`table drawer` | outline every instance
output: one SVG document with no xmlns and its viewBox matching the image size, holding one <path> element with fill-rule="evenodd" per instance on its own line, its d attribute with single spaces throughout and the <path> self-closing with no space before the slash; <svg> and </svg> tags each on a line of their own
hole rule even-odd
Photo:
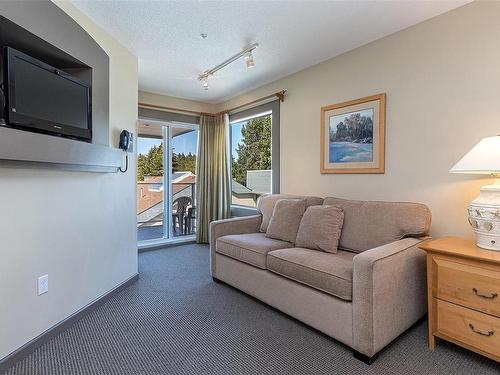
<svg viewBox="0 0 500 375">
<path fill-rule="evenodd" d="M 500 318 L 495 317 L 444 301 L 437 300 L 437 332 L 445 335 L 457 341 L 497 357 L 500 357 Z"/>
<path fill-rule="evenodd" d="M 448 301 L 496 316 L 500 318 L 500 269 L 483 268 L 463 263 L 456 262 L 441 258 L 434 258 L 436 273 L 434 296 L 440 299 Z"/>
</svg>

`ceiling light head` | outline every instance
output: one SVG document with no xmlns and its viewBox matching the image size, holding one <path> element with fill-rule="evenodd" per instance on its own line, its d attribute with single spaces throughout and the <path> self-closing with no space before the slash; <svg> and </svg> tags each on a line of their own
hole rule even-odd
<svg viewBox="0 0 500 375">
<path fill-rule="evenodd" d="M 209 86 L 208 79 L 208 75 L 202 75 L 200 78 L 201 84 L 202 82 L 202 87 L 206 90 L 208 90 Z"/>
<path fill-rule="evenodd" d="M 255 64 L 253 57 L 252 51 L 250 51 L 245 54 L 246 65 L 248 69 L 252 68 L 256 65 Z"/>
</svg>

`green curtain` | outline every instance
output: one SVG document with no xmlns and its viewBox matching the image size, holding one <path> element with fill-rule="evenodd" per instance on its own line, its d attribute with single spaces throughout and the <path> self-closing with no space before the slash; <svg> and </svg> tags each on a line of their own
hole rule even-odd
<svg viewBox="0 0 500 375">
<path fill-rule="evenodd" d="M 209 227 L 211 221 L 227 218 L 230 216 L 231 190 L 231 185 L 229 163 L 230 158 L 229 147 L 229 119 L 227 114 L 214 116 L 200 116 L 199 142 L 197 164 L 197 196 L 196 211 L 197 230 L 196 237 L 198 243 L 209 243 Z"/>
</svg>

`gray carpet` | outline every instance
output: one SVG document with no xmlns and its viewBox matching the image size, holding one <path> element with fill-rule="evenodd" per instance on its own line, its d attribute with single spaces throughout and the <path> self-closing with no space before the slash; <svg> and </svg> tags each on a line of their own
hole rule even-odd
<svg viewBox="0 0 500 375">
<path fill-rule="evenodd" d="M 209 273 L 207 246 L 188 245 L 145 253 L 139 256 L 140 280 L 97 309 L 7 371 L 6 374 L 207 374 L 454 374 L 499 374 L 499 364 L 450 344 L 443 343 L 432 353 L 427 350 L 426 321 L 418 324 L 384 351 L 373 365 L 368 366 L 353 358 L 349 348 L 226 285 L 213 283 Z"/>
</svg>

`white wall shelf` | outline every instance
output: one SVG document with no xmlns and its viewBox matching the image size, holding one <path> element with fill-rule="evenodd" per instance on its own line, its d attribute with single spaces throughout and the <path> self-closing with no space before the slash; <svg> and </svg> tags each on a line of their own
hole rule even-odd
<svg viewBox="0 0 500 375">
<path fill-rule="evenodd" d="M 0 126 L 0 166 L 6 166 L 60 169 L 93 172 L 117 172 L 123 161 L 123 151 L 115 148 L 54 136 L 36 133 Z"/>
</svg>

